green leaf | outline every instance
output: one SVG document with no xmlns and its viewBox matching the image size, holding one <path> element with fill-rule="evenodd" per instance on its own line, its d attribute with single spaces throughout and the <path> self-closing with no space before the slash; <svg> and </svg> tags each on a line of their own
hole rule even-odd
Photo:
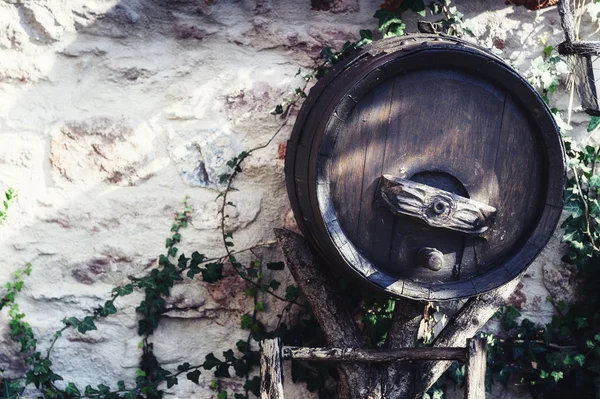
<svg viewBox="0 0 600 399">
<path fill-rule="evenodd" d="M 76 397 L 80 397 L 81 395 L 81 394 L 78 388 L 72 383 L 68 383 L 67 387 L 66 387 L 65 391 L 68 395 Z"/>
<path fill-rule="evenodd" d="M 217 396 L 217 399 L 227 399 L 227 392 L 225 391 L 220 391 Z"/>
<path fill-rule="evenodd" d="M 213 353 L 210 353 L 205 356 L 205 360 L 202 366 L 205 370 L 210 370 L 215 367 L 223 363 L 222 361 L 217 358 L 216 357 Z"/>
<path fill-rule="evenodd" d="M 359 32 L 361 40 L 368 40 L 369 42 L 373 40 L 373 34 L 371 30 L 369 29 L 363 29 L 359 31 Z"/>
<path fill-rule="evenodd" d="M 205 255 L 200 253 L 196 251 L 192 253 L 192 259 L 200 263 L 204 261 L 205 257 Z"/>
<path fill-rule="evenodd" d="M 269 284 L 269 286 L 272 290 L 276 290 L 280 287 L 281 283 L 279 281 L 275 280 L 271 280 Z"/>
<path fill-rule="evenodd" d="M 93 388 L 89 385 L 88 384 L 85 388 L 84 393 L 86 396 L 95 395 L 99 394 L 99 391 Z"/>
<path fill-rule="evenodd" d="M 551 374 L 551 375 L 556 383 L 557 382 L 563 378 L 563 372 L 557 371 L 553 371 Z"/>
<path fill-rule="evenodd" d="M 79 324 L 79 320 L 77 318 L 73 317 L 69 317 L 62 320 L 63 323 L 68 326 L 73 327 L 77 326 Z"/>
<path fill-rule="evenodd" d="M 236 344 L 237 349 L 242 353 L 245 353 L 248 347 L 248 345 L 247 341 L 242 340 L 238 340 Z"/>
<path fill-rule="evenodd" d="M 244 314 L 242 317 L 241 322 L 241 328 L 243 329 L 247 329 L 251 328 L 254 324 L 254 322 L 253 317 L 248 314 Z"/>
<path fill-rule="evenodd" d="M 225 360 L 230 362 L 235 360 L 235 356 L 233 350 L 231 349 L 228 350 L 223 352 L 223 357 L 224 355 Z"/>
<path fill-rule="evenodd" d="M 199 383 L 199 378 L 201 374 L 202 373 L 198 370 L 193 370 L 195 371 L 188 372 L 186 375 L 187 379 L 197 384 Z"/>
<path fill-rule="evenodd" d="M 112 300 L 108 300 L 110 301 L 106 301 L 102 310 L 102 316 L 105 316 L 117 313 L 117 310 Z"/>
<path fill-rule="evenodd" d="M 223 263 L 210 263 L 206 264 L 205 268 L 201 270 L 202 274 L 203 281 L 209 283 L 213 283 L 222 279 L 223 277 L 222 273 L 223 267 Z"/>
<path fill-rule="evenodd" d="M 132 284 L 128 284 L 126 285 L 121 287 L 117 287 L 112 290 L 112 292 L 120 296 L 125 296 L 130 294 L 133 292 L 133 288 Z"/>
<path fill-rule="evenodd" d="M 266 310 L 263 302 L 257 302 L 255 305 L 255 310 L 258 312 L 264 312 Z"/>
<path fill-rule="evenodd" d="M 223 363 L 218 366 L 217 366 L 215 371 L 214 374 L 217 378 L 230 378 L 231 376 L 229 372 L 229 364 Z"/>
<path fill-rule="evenodd" d="M 95 330 L 97 330 L 93 317 L 89 316 L 87 316 L 78 324 L 77 328 L 79 332 L 84 334 L 88 331 Z"/>
<path fill-rule="evenodd" d="M 285 297 L 287 300 L 294 301 L 299 295 L 300 291 L 298 287 L 294 286 L 289 286 L 286 288 L 286 292 Z"/>
<path fill-rule="evenodd" d="M 99 384 L 98 387 L 99 392 L 102 394 L 106 394 L 110 392 L 110 387 L 107 386 L 102 384 Z"/>
<path fill-rule="evenodd" d="M 178 379 L 175 377 L 168 377 L 166 380 L 168 389 L 178 384 Z"/>
<path fill-rule="evenodd" d="M 590 121 L 587 128 L 587 132 L 591 132 L 597 129 L 600 125 L 600 116 L 591 116 Z"/>
<path fill-rule="evenodd" d="M 256 376 L 244 383 L 244 388 L 247 389 L 252 392 L 255 396 L 259 397 L 260 395 L 260 377 Z"/>
</svg>

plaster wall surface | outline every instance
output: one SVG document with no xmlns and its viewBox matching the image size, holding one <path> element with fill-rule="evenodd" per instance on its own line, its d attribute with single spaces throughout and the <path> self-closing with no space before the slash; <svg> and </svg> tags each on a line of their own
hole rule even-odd
<svg viewBox="0 0 600 399">
<path fill-rule="evenodd" d="M 310 1 L 227 0 L 3 0 L 0 4 L 0 191 L 13 186 L 19 193 L 6 224 L 0 227 L 0 281 L 7 281 L 14 270 L 30 261 L 34 269 L 17 301 L 39 339 L 40 349 L 46 348 L 65 316 L 83 317 L 88 310 L 107 299 L 113 286 L 125 283 L 128 275 L 140 275 L 155 265 L 183 196 L 187 195 L 194 210 L 190 226 L 182 231 L 184 252 L 200 251 L 210 257 L 224 255 L 215 198 L 224 187 L 218 177 L 229 170 L 226 162 L 244 150 L 267 143 L 282 122 L 268 113 L 303 83 L 297 69 L 307 71 L 325 44 L 339 49 L 346 40 L 356 40 L 360 29 L 377 27 L 373 15 L 380 3 L 369 0 L 333 2 L 332 11 L 311 9 Z M 244 283 L 231 273 L 224 281 L 210 285 L 194 282 L 176 285 L 167 317 L 153 337 L 156 353 L 164 368 L 171 369 L 182 362 L 201 363 L 208 352 L 220 353 L 248 335 L 239 326 L 240 316 L 254 307 L 244 294 Z M 140 354 L 135 308 L 142 296 L 138 292 L 116 303 L 120 313 L 98 323 L 98 330 L 83 335 L 69 331 L 57 344 L 52 355 L 56 373 L 83 386 L 134 380 Z M 274 240 L 273 227 L 294 228 L 284 184 L 283 156 L 293 120 L 266 147 L 254 153 L 246 162 L 229 198 L 238 206 L 229 212 L 228 228 L 233 232 L 237 249 Z M 525 76 L 531 75 L 532 62 L 543 54 L 542 38 L 554 46 L 563 40 L 556 8 L 536 12 L 497 1 L 464 1 L 456 3 L 481 45 L 504 57 Z M 552 308 L 545 300 L 548 295 L 569 298 L 574 275 L 561 261 L 560 229 L 528 271 L 512 300 L 529 318 L 542 323 L 552 316 Z M 10 378 L 21 375 L 25 366 L 9 336 L 5 311 L 0 316 L 0 366 Z M 174 398 L 209 398 L 217 396 L 208 387 L 214 376 L 204 371 L 197 386 L 184 379 L 171 391 Z M 582 143 L 599 139 L 585 131 L 589 118 L 577 109 L 577 98 L 568 134 Z M 570 96 L 563 85 L 553 99 L 558 108 L 567 110 Z M 291 398 L 314 397 L 303 386 L 293 387 L 287 378 Z M 268 301 L 267 321 L 273 322 L 284 305 Z M 265 248 L 261 253 L 267 260 L 280 258 L 277 248 Z M 407 31 L 415 32 L 417 16 L 407 16 Z M 242 392 L 242 381 L 232 381 L 229 388 Z M 284 278 L 283 286 L 293 283 L 289 276 Z M 500 392 L 497 397 L 510 397 L 515 394 Z"/>
</svg>

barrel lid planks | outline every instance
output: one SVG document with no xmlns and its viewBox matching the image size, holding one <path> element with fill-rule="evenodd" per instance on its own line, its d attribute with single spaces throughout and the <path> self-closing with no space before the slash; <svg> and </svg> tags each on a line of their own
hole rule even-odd
<svg viewBox="0 0 600 399">
<path fill-rule="evenodd" d="M 445 300 L 477 295 L 509 282 L 523 272 L 545 246 L 556 226 L 562 210 L 565 179 L 565 158 L 559 131 L 547 106 L 531 86 L 502 60 L 475 46 L 454 38 L 431 35 L 414 35 L 375 43 L 360 54 L 329 72 L 313 88 L 298 117 L 287 148 L 286 163 L 287 188 L 298 225 L 314 247 L 331 263 L 349 271 L 356 277 L 389 294 L 424 300 Z"/>
</svg>

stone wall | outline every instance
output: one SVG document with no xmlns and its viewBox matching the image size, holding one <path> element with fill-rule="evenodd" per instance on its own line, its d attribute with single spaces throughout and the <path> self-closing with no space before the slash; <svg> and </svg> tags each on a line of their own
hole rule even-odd
<svg viewBox="0 0 600 399">
<path fill-rule="evenodd" d="M 0 281 L 7 281 L 12 271 L 30 261 L 34 268 L 18 301 L 44 348 L 64 317 L 85 315 L 87 310 L 106 300 L 113 285 L 125 283 L 127 275 L 139 275 L 155 265 L 183 196 L 189 195 L 194 212 L 190 227 L 182 231 L 184 252 L 199 250 L 210 256 L 223 255 L 215 197 L 222 188 L 218 176 L 229 170 L 225 162 L 243 150 L 266 143 L 281 122 L 268 113 L 302 83 L 297 68 L 308 69 L 323 46 L 339 47 L 348 39 L 357 39 L 359 29 L 376 27 L 373 15 L 381 2 L 376 0 L 237 0 L 5 0 L 0 3 L 0 191 L 13 186 L 19 195 L 7 224 L 0 228 Z M 239 317 L 252 309 L 239 278 L 232 274 L 213 286 L 195 282 L 177 285 L 167 318 L 153 337 L 157 356 L 167 369 L 185 361 L 200 363 L 208 352 L 219 353 L 247 336 L 239 327 Z M 121 312 L 99 323 L 98 330 L 82 335 L 71 332 L 58 342 L 52 357 L 58 374 L 81 385 L 113 384 L 120 379 L 133 381 L 140 354 L 135 309 L 142 296 L 138 293 L 117 304 Z M 237 205 L 228 220 L 238 249 L 273 240 L 273 227 L 294 227 L 283 179 L 283 157 L 291 123 L 267 147 L 253 154 L 247 161 L 230 197 Z M 542 54 L 542 36 L 552 45 L 563 39 L 555 7 L 536 12 L 505 4 L 504 0 L 458 2 L 480 44 L 507 58 L 522 74 L 527 74 L 534 59 Z M 559 260 L 562 249 L 558 231 L 545 251 L 530 268 L 513 300 L 530 317 L 545 322 L 553 312 L 544 299 L 549 294 L 568 296 L 573 275 Z M 18 376 L 24 366 L 8 334 L 6 313 L 0 315 L 0 363 L 7 376 Z M 205 371 L 198 386 L 182 379 L 173 397 L 211 398 L 216 394 L 207 388 L 214 377 Z M 574 112 L 569 133 L 580 141 L 588 139 L 586 114 Z M 553 99 L 561 110 L 568 107 L 568 93 L 563 89 Z M 289 397 L 313 397 L 300 386 Z M 273 319 L 282 305 L 272 303 L 267 318 Z M 407 29 L 415 32 L 416 16 L 407 18 Z M 263 252 L 269 258 L 279 257 L 276 247 Z"/>
</svg>

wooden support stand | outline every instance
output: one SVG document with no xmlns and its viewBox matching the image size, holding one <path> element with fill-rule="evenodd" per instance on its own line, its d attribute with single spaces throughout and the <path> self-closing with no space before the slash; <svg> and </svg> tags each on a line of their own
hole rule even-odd
<svg viewBox="0 0 600 399">
<path fill-rule="evenodd" d="M 366 339 L 364 333 L 357 324 L 346 300 L 335 288 L 335 277 L 328 274 L 329 266 L 321 263 L 320 258 L 314 254 L 306 241 L 302 236 L 287 230 L 276 229 L 275 233 L 280 244 L 286 264 L 313 311 L 322 329 L 329 348 L 303 348 L 281 347 L 279 343 L 262 342 L 263 356 L 275 356 L 275 358 L 263 359 L 263 398 L 283 398 L 281 361 L 285 359 L 322 360 L 336 361 L 340 377 L 338 392 L 338 399 L 420 399 L 450 365 L 452 359 L 467 359 L 469 380 L 466 390 L 470 398 L 484 398 L 485 344 L 474 340 L 469 341 L 507 299 L 519 283 L 516 279 L 497 289 L 469 299 L 452 317 L 433 342 L 433 348 L 410 348 L 416 346 L 418 330 L 424 313 L 425 303 L 402 298 L 397 299 L 390 329 L 383 347 L 378 350 L 364 350 Z M 425 360 L 420 362 L 407 361 L 417 359 Z"/>
<path fill-rule="evenodd" d="M 466 374 L 465 399 L 485 399 L 486 345 L 486 340 L 479 338 L 467 339 L 467 348 L 404 348 L 389 350 L 374 349 L 336 348 L 314 348 L 286 347 L 282 346 L 280 338 L 261 340 L 261 399 L 284 399 L 282 361 L 292 359 L 308 361 L 329 362 L 384 363 L 424 360 L 466 360 Z"/>
</svg>

